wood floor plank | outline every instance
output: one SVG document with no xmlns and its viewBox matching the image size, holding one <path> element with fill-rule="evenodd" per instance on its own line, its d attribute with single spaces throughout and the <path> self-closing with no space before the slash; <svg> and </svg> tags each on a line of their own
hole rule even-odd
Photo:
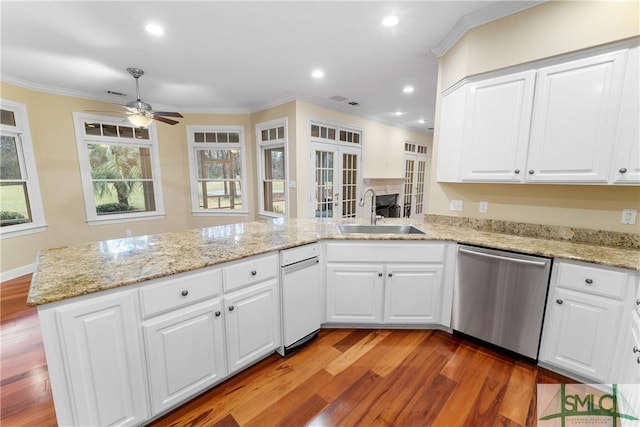
<svg viewBox="0 0 640 427">
<path fill-rule="evenodd" d="M 525 425 L 528 415 L 529 409 L 528 405 L 524 405 L 523 402 L 527 402 L 535 391 L 535 366 L 527 363 L 517 362 L 511 374 L 507 388 L 498 414 L 520 425 Z"/>
<path fill-rule="evenodd" d="M 325 370 L 334 376 L 354 363 L 354 362 L 365 354 L 390 334 L 390 331 L 386 330 L 373 330 L 358 342 L 342 353 L 342 355 L 337 358 L 328 365 Z"/>
<path fill-rule="evenodd" d="M 324 409 L 308 423 L 308 427 L 320 427 L 335 426 L 343 424 L 343 420 L 359 406 L 362 396 L 366 395 L 376 384 L 383 380 L 381 377 L 371 371 L 367 371 L 359 378 L 343 393 L 333 400 L 331 404 Z"/>
</svg>

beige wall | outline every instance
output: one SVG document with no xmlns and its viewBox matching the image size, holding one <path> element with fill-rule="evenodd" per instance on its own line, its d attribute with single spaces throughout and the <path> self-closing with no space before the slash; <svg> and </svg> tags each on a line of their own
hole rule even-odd
<svg viewBox="0 0 640 427">
<path fill-rule="evenodd" d="M 314 167 L 309 162 L 308 151 L 309 153 L 310 125 L 311 121 L 325 122 L 329 124 L 340 124 L 363 130 L 362 178 L 403 178 L 403 163 L 404 141 L 410 141 L 428 145 L 431 151 L 432 136 L 414 132 L 344 113 L 328 109 L 304 102 L 298 101 L 296 111 L 297 134 L 296 135 L 298 154 L 296 159 L 298 200 L 298 216 L 303 217 L 312 215 L 309 211 L 309 181 L 312 177 L 309 172 Z"/>
<path fill-rule="evenodd" d="M 640 2 L 599 1 L 587 2 L 551 1 L 506 18 L 470 30 L 441 59 L 439 67 L 438 94 L 464 77 L 637 36 L 640 34 Z M 633 226 L 620 224 L 621 210 L 626 207 L 640 209 L 640 191 L 639 187 L 558 185 L 467 184 L 438 184 L 435 179 L 436 162 L 432 162 L 428 213 L 509 220 L 627 232 L 640 232 L 640 224 Z M 450 199 L 464 200 L 464 207 L 461 213 L 448 211 Z M 489 201 L 488 214 L 478 213 L 478 201 Z M 437 124 L 434 136 L 434 159 L 436 158 L 439 133 Z M 439 120 L 440 97 L 437 99 L 436 124 Z"/>
<path fill-rule="evenodd" d="M 254 215 L 219 217 L 196 217 L 191 215 L 189 177 L 186 140 L 186 124 L 234 125 L 244 126 L 247 146 L 247 184 L 255 191 L 255 136 L 249 115 L 217 115 L 197 114 L 185 115 L 180 124 L 173 126 L 161 124 L 157 125 L 163 196 L 166 216 L 162 219 L 137 221 L 115 224 L 87 225 L 72 113 L 88 110 L 111 110 L 111 104 L 96 101 L 32 91 L 0 82 L 0 97 L 25 104 L 28 112 L 47 227 L 47 231 L 0 240 L 0 271 L 5 272 L 27 266 L 34 262 L 37 252 L 42 249 L 91 241 L 125 237 L 128 229 L 135 235 L 152 234 L 254 219 Z M 249 197 L 250 212 L 254 212 L 255 200 Z"/>
</svg>

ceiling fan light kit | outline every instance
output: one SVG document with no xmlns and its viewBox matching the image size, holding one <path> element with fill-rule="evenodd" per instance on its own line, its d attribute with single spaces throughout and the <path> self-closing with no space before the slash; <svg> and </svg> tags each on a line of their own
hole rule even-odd
<svg viewBox="0 0 640 427">
<path fill-rule="evenodd" d="M 174 112 L 154 112 L 151 105 L 145 102 L 141 101 L 139 86 L 139 78 L 144 75 L 144 71 L 139 68 L 127 68 L 127 72 L 134 77 L 136 84 L 136 100 L 128 102 L 125 105 L 127 112 L 127 120 L 133 125 L 137 127 L 145 128 L 152 124 L 154 120 L 160 121 L 167 124 L 174 125 L 179 122 L 162 116 L 177 117 L 181 118 L 183 117 L 180 113 Z"/>
</svg>

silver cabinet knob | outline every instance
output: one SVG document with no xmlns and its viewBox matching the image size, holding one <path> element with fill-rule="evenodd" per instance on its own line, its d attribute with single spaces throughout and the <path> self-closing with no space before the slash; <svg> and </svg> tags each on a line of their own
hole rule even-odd
<svg viewBox="0 0 640 427">
<path fill-rule="evenodd" d="M 532 175 L 536 172 L 534 170 L 530 170 L 527 172 L 531 175 Z"/>
<path fill-rule="evenodd" d="M 183 290 L 181 293 L 182 296 L 187 296 L 189 292 L 187 291 L 189 290 Z"/>
<path fill-rule="evenodd" d="M 381 273 L 380 271 L 378 274 L 378 277 L 382 277 L 383 275 L 382 271 Z"/>
<path fill-rule="evenodd" d="M 593 280 L 591 278 L 587 278 L 586 280 L 585 278 L 585 283 L 588 284 L 593 284 Z"/>
<path fill-rule="evenodd" d="M 515 174 L 519 174 L 520 172 L 520 170 L 519 169 L 515 169 L 514 172 Z"/>
<path fill-rule="evenodd" d="M 257 275 L 257 271 L 256 270 L 252 270 L 251 273 L 252 276 L 256 276 Z"/>
<path fill-rule="evenodd" d="M 215 313 L 214 313 L 216 317 L 220 317 L 221 316 L 221 312 L 219 311 L 215 311 Z"/>
<path fill-rule="evenodd" d="M 556 299 L 556 303 L 560 305 L 564 304 L 563 303 L 563 300 L 561 299 Z"/>
<path fill-rule="evenodd" d="M 393 273 L 388 273 L 388 277 L 392 277 L 393 275 Z"/>
<path fill-rule="evenodd" d="M 640 355 L 637 359 L 637 363 L 640 364 Z"/>
<path fill-rule="evenodd" d="M 635 353 L 640 353 L 640 348 L 637 348 L 639 347 L 634 345 L 632 350 L 634 354 Z"/>
<path fill-rule="evenodd" d="M 640 306 L 640 299 L 637 299 L 636 301 L 636 305 L 639 306 Z"/>
<path fill-rule="evenodd" d="M 230 311 L 234 311 L 235 307 L 232 305 L 228 307 L 229 312 Z"/>
<path fill-rule="evenodd" d="M 620 168 L 619 171 L 619 173 L 623 174 L 627 172 L 627 169 L 625 168 Z"/>
</svg>

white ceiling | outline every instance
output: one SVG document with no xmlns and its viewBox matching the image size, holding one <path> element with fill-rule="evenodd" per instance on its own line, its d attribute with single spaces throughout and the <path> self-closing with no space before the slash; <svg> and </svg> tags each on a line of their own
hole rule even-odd
<svg viewBox="0 0 640 427">
<path fill-rule="evenodd" d="M 425 133 L 433 127 L 438 58 L 431 50 L 437 47 L 443 49 L 469 26 L 485 22 L 531 6 L 535 2 L 501 1 L 427 1 L 393 2 L 373 1 L 254 1 L 4 1 L 0 2 L 1 28 L 1 78 L 5 81 L 40 90 L 105 100 L 122 104 L 135 98 L 135 84 L 126 67 L 140 67 L 147 73 L 140 79 L 141 98 L 156 109 L 186 112 L 250 112 L 291 99 L 300 99 Z M 159 38 L 144 31 L 144 25 L 151 22 L 161 24 L 167 32 Z M 399 17 L 399 25 L 390 28 L 381 26 L 382 19 L 391 13 Z M 309 75 L 316 67 L 325 71 L 325 78 L 316 81 Z M 412 85 L 416 90 L 409 95 L 402 92 L 404 85 Z M 127 93 L 126 97 L 107 95 L 106 90 Z M 328 99 L 337 95 L 347 100 L 338 102 Z M 357 107 L 348 106 L 349 101 L 359 102 Z M 400 116 L 393 116 L 394 111 L 405 112 Z"/>
</svg>

